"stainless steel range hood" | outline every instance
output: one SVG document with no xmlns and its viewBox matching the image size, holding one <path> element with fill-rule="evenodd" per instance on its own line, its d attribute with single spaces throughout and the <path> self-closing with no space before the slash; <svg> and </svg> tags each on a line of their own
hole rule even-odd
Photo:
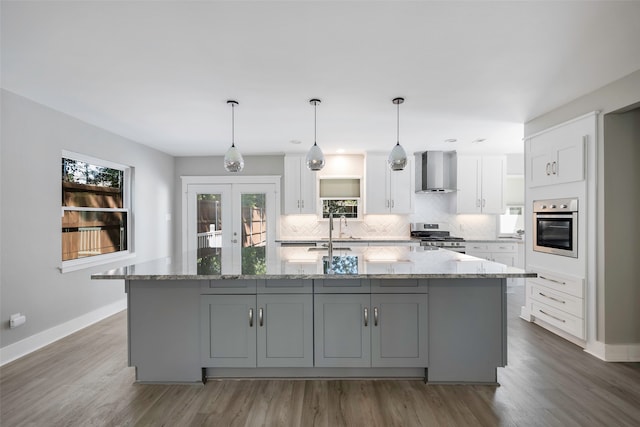
<svg viewBox="0 0 640 427">
<path fill-rule="evenodd" d="M 457 157 L 455 151 L 426 151 L 424 152 L 415 153 L 416 177 L 415 189 L 416 193 L 446 193 L 456 191 Z"/>
</svg>

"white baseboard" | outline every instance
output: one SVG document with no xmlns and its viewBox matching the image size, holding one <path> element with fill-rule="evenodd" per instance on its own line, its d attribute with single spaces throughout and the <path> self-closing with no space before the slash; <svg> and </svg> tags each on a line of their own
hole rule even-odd
<svg viewBox="0 0 640 427">
<path fill-rule="evenodd" d="M 640 344 L 608 344 L 598 341 L 591 343 L 589 343 L 585 349 L 586 352 L 604 361 L 611 362 L 640 362 Z"/>
<path fill-rule="evenodd" d="M 28 337 L 22 340 L 2 348 L 0 348 L 0 366 L 15 360 L 84 328 L 114 314 L 126 309 L 128 300 L 124 298 L 115 302 L 51 328 Z"/>
</svg>

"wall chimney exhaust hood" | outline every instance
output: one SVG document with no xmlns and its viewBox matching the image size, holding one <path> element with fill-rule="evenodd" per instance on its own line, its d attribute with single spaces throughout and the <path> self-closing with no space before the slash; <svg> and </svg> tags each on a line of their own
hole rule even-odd
<svg viewBox="0 0 640 427">
<path fill-rule="evenodd" d="M 416 193 L 446 193 L 456 191 L 457 161 L 457 156 L 455 151 L 427 151 L 423 152 L 415 153 L 416 185 L 415 184 Z"/>
</svg>

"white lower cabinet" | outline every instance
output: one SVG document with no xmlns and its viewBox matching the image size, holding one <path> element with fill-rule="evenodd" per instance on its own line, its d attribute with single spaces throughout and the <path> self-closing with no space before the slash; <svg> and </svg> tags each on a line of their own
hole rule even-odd
<svg viewBox="0 0 640 427">
<path fill-rule="evenodd" d="M 315 324 L 315 366 L 322 367 L 428 367 L 427 304 L 428 294 L 323 294 L 315 296 L 314 310 Z"/>
<path fill-rule="evenodd" d="M 313 367 L 313 298 L 311 294 L 269 294 L 267 295 L 201 295 L 201 351 L 201 359 L 205 367 L 222 367 L 231 368 L 254 367 Z"/>
<path fill-rule="evenodd" d="M 555 272 L 553 272 L 533 267 L 528 268 L 537 273 L 539 277 L 527 279 L 527 306 L 532 316 L 552 326 L 583 340 L 586 338 L 586 329 L 584 301 L 584 279 Z"/>
<path fill-rule="evenodd" d="M 499 242 L 495 243 L 489 242 L 471 243 L 467 242 L 465 253 L 469 255 L 495 262 L 501 263 L 510 266 L 516 266 L 518 263 L 518 250 L 517 243 L 503 243 Z"/>
</svg>

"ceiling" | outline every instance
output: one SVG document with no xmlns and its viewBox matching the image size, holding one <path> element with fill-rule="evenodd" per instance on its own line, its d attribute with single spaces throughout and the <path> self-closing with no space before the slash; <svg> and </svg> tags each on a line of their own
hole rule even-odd
<svg viewBox="0 0 640 427">
<path fill-rule="evenodd" d="M 474 152 L 522 152 L 523 123 L 640 68 L 640 1 L 615 2 L 557 1 L 440 2 L 296 1 L 281 2 L 95 1 L 2 1 L 2 87 L 18 94 L 125 137 L 176 156 L 222 155 L 231 143 L 231 110 L 225 101 L 235 98 L 235 143 L 244 155 L 306 151 L 313 142 L 314 112 L 308 100 L 315 97 L 323 100 L 317 108 L 317 142 L 327 155 L 343 149 L 348 153 L 390 150 L 396 141 L 396 108 L 391 99 L 401 95 L 407 100 L 400 107 L 400 141 L 409 153 L 432 148 Z"/>
</svg>

